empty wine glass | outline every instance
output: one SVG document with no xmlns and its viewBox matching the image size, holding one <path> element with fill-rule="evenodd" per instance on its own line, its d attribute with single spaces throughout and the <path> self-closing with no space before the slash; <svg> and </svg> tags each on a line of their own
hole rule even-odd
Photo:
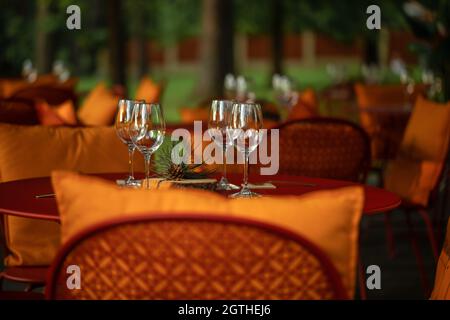
<svg viewBox="0 0 450 320">
<path fill-rule="evenodd" d="M 227 98 L 231 98 L 231 99 L 235 98 L 236 92 L 236 80 L 233 74 L 229 73 L 225 76 L 224 83 L 224 87 L 225 97 Z"/>
<path fill-rule="evenodd" d="M 230 120 L 231 111 L 233 106 L 233 102 L 228 100 L 213 100 L 211 106 L 208 127 L 211 134 L 212 138 L 217 145 L 222 148 L 223 152 L 223 168 L 222 177 L 217 185 L 217 190 L 236 190 L 240 188 L 233 184 L 229 183 L 226 177 L 226 156 L 228 147 L 233 146 L 233 141 L 227 137 L 226 131 Z M 221 137 L 220 140 L 216 138 Z"/>
<path fill-rule="evenodd" d="M 29 59 L 27 59 L 23 62 L 22 67 L 22 76 L 26 79 L 28 79 L 28 77 L 33 71 L 33 65 L 31 60 Z"/>
<path fill-rule="evenodd" d="M 151 156 L 161 145 L 163 143 L 165 131 L 165 123 L 159 103 L 157 104 L 140 102 L 134 105 L 132 116 L 132 122 L 130 126 L 130 136 L 134 144 L 143 155 L 145 160 L 145 186 L 148 190 L 150 187 L 150 162 Z"/>
<path fill-rule="evenodd" d="M 132 120 L 132 114 L 135 103 L 136 104 L 143 101 L 121 99 L 118 101 L 117 112 L 115 122 L 115 127 L 116 133 L 120 140 L 128 147 L 129 159 L 129 173 L 128 177 L 124 180 L 117 180 L 118 185 L 133 186 L 137 186 L 140 184 L 138 180 L 135 180 L 134 176 L 133 167 L 133 159 L 135 148 L 136 148 L 131 138 L 130 133 L 130 127 Z"/>
<path fill-rule="evenodd" d="M 263 127 L 263 120 L 261 108 L 259 104 L 251 103 L 235 103 L 232 108 L 230 120 L 227 131 L 227 133 L 233 141 L 237 151 L 244 155 L 244 173 L 243 186 L 240 192 L 230 195 L 231 198 L 246 198 L 259 197 L 260 195 L 251 191 L 248 186 L 248 176 L 249 156 L 257 147 L 260 142 L 262 137 L 260 129 Z"/>
</svg>

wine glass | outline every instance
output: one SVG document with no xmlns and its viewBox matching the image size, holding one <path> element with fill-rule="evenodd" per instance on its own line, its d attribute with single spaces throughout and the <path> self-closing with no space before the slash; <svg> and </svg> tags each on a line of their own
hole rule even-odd
<svg viewBox="0 0 450 320">
<path fill-rule="evenodd" d="M 228 147 L 233 145 L 233 141 L 230 139 L 228 139 L 226 132 L 228 124 L 230 119 L 231 111 L 233 106 L 233 102 L 228 100 L 213 100 L 211 106 L 208 127 L 211 134 L 212 138 L 217 145 L 222 148 L 223 152 L 223 168 L 222 177 L 217 185 L 217 190 L 236 190 L 240 188 L 233 184 L 229 183 L 226 177 L 226 156 Z M 220 136 L 222 139 L 215 139 Z"/>
<path fill-rule="evenodd" d="M 243 153 L 245 162 L 244 163 L 244 176 L 242 189 L 237 193 L 230 195 L 231 198 L 246 198 L 259 197 L 260 195 L 251 191 L 248 187 L 248 175 L 249 155 L 256 149 L 262 138 L 262 134 L 260 130 L 263 125 L 263 120 L 261 108 L 259 104 L 251 103 L 235 103 L 232 108 L 230 120 L 227 131 L 227 133 L 234 142 L 234 145 L 239 153 Z"/>
<path fill-rule="evenodd" d="M 409 75 L 407 71 L 400 73 L 400 80 L 404 87 L 404 99 L 405 103 L 404 104 L 404 108 L 407 109 L 411 107 L 411 103 L 412 97 L 414 94 L 415 86 L 415 82 L 413 78 Z"/>
<path fill-rule="evenodd" d="M 163 143 L 165 131 L 165 123 L 161 109 L 159 104 L 147 103 L 143 102 L 139 102 L 134 105 L 132 116 L 132 121 L 130 127 L 130 135 L 133 142 L 137 149 L 143 154 L 145 161 L 145 186 L 148 190 L 150 187 L 150 162 L 151 156 L 161 145 Z"/>
<path fill-rule="evenodd" d="M 118 185 L 133 186 L 137 186 L 140 184 L 138 180 L 135 180 L 134 176 L 133 167 L 133 159 L 135 148 L 136 148 L 131 138 L 130 133 L 130 128 L 132 117 L 133 108 L 135 104 L 143 101 L 129 100 L 125 99 L 121 99 L 118 101 L 117 112 L 115 122 L 115 127 L 116 133 L 119 138 L 123 143 L 127 145 L 128 149 L 129 157 L 129 174 L 126 180 L 117 180 Z"/>
<path fill-rule="evenodd" d="M 22 76 L 26 79 L 28 79 L 29 75 L 33 72 L 33 65 L 31 60 L 29 59 L 27 59 L 23 62 L 22 67 Z"/>
</svg>

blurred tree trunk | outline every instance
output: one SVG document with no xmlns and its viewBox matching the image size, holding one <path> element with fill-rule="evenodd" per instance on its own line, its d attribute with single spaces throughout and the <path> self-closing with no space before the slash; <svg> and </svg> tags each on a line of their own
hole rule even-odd
<svg viewBox="0 0 450 320">
<path fill-rule="evenodd" d="M 221 96 L 223 87 L 223 81 L 226 74 L 234 72 L 234 37 L 233 0 L 203 0 L 202 25 L 203 32 L 201 39 L 201 66 L 199 83 L 194 93 L 202 99 L 207 98 Z"/>
<path fill-rule="evenodd" d="M 90 25 L 96 30 L 103 28 L 106 24 L 106 19 L 104 9 L 104 0 L 90 0 L 90 10 L 92 13 L 92 21 L 90 21 Z M 90 64 L 83 66 L 85 68 L 82 72 L 101 74 L 99 71 L 98 56 L 100 48 L 91 45 L 87 48 L 85 48 L 83 54 L 87 54 L 94 58 L 89 60 Z M 108 72 L 104 72 L 105 75 Z"/>
<path fill-rule="evenodd" d="M 444 101 L 446 102 L 450 101 L 450 62 L 446 61 L 448 62 L 444 63 L 443 70 L 443 85 Z M 450 156 L 449 158 L 449 163 L 450 161 Z"/>
<path fill-rule="evenodd" d="M 135 17 L 136 21 L 137 29 L 136 40 L 137 48 L 136 46 L 137 54 L 137 75 L 139 79 L 148 74 L 150 65 L 149 62 L 150 57 L 149 54 L 149 46 L 147 38 L 145 32 L 145 20 L 146 18 L 144 10 L 137 10 Z"/>
<path fill-rule="evenodd" d="M 140 79 L 148 74 L 149 70 L 149 55 L 147 39 L 143 36 L 139 36 L 136 40 L 137 40 L 137 75 L 139 79 Z"/>
<path fill-rule="evenodd" d="M 44 73 L 48 73 L 51 71 L 52 59 L 52 52 L 53 54 L 51 36 L 47 30 L 45 25 L 50 13 L 50 1 L 40 0 L 37 2 L 36 19 L 36 57 L 35 55 L 36 65 L 37 69 L 40 74 Z"/>
<path fill-rule="evenodd" d="M 219 65 L 218 76 L 221 92 L 223 88 L 223 83 L 225 76 L 229 73 L 234 73 L 235 69 L 234 60 L 234 13 L 233 0 L 220 0 L 219 3 L 219 41 L 218 45 L 219 49 L 218 56 L 219 54 Z"/>
<path fill-rule="evenodd" d="M 283 0 L 272 0 L 272 23 L 271 27 L 272 47 L 272 74 L 283 74 L 283 12 Z"/>
<path fill-rule="evenodd" d="M 118 84 L 126 88 L 125 59 L 124 45 L 125 41 L 123 30 L 123 25 L 121 19 L 122 15 L 121 0 L 110 0 L 105 3 L 107 10 L 107 15 L 109 39 L 109 56 L 110 74 L 113 84 Z"/>
<path fill-rule="evenodd" d="M 375 33 L 376 36 L 372 35 L 366 35 L 364 39 L 364 61 L 366 65 L 378 65 L 379 63 L 379 59 L 378 38 L 378 32 Z"/>
</svg>

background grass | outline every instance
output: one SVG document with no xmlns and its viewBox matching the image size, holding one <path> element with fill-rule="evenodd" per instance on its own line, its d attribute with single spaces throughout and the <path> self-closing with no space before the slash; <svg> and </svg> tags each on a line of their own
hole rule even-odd
<svg viewBox="0 0 450 320">
<path fill-rule="evenodd" d="M 198 79 L 198 72 L 195 70 L 181 71 L 167 73 L 157 71 L 151 74 L 151 77 L 157 81 L 165 78 L 167 85 L 161 102 L 164 107 L 166 119 L 167 123 L 177 123 L 180 119 L 178 110 L 182 107 L 195 107 L 200 100 L 192 94 Z M 317 68 L 295 67 L 288 70 L 287 75 L 291 78 L 298 89 L 309 87 L 319 90 L 327 86 L 331 82 L 325 68 Z M 273 101 L 273 93 L 271 87 L 271 77 L 269 72 L 263 68 L 250 68 L 241 73 L 249 79 L 249 90 L 255 92 L 257 98 Z M 100 77 L 81 77 L 76 91 L 83 92 L 87 92 L 93 88 L 99 81 L 104 81 L 108 82 L 108 80 Z M 137 79 L 130 78 L 127 83 L 130 98 L 134 96 L 138 83 Z"/>
</svg>

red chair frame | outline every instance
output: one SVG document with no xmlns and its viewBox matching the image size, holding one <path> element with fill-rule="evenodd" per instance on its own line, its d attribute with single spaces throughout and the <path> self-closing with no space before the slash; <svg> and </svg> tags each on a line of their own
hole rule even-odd
<svg viewBox="0 0 450 320">
<path fill-rule="evenodd" d="M 39 124 L 39 120 L 35 108 L 35 101 L 25 98 L 14 97 L 10 98 L 0 98 L 0 109 L 3 109 L 4 104 L 16 104 L 14 103 L 25 105 L 28 107 L 28 110 L 23 110 L 11 115 L 6 117 L 6 119 L 2 119 L 2 123 L 5 123 L 17 125 L 35 125 Z M 0 110 L 0 114 L 3 112 Z"/>
</svg>

